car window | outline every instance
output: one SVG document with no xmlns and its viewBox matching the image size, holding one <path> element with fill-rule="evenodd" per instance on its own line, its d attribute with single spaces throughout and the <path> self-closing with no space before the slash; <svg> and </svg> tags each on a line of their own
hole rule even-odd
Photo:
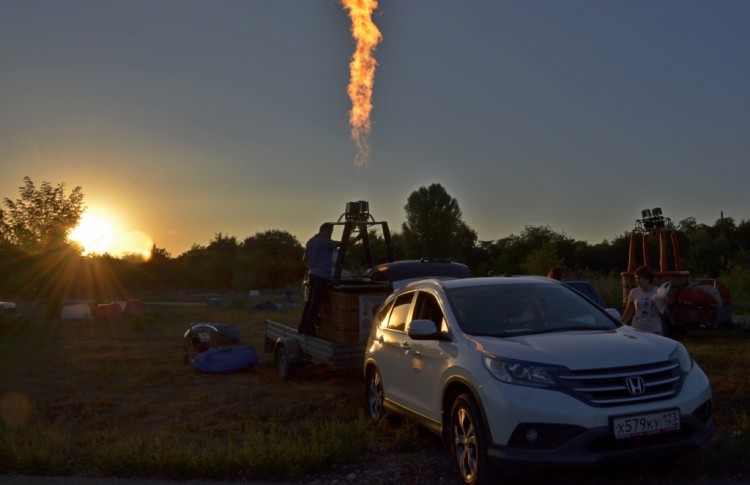
<svg viewBox="0 0 750 485">
<path fill-rule="evenodd" d="M 387 327 L 388 317 L 392 309 L 394 301 L 390 301 L 385 303 L 378 312 L 378 326 L 382 328 Z"/>
<path fill-rule="evenodd" d="M 598 307 L 577 293 L 559 285 L 521 283 L 516 285 L 511 284 L 481 285 L 449 289 L 449 299 L 462 329 L 467 333 L 481 335 L 501 336 L 581 329 L 612 329 L 618 325 Z"/>
<path fill-rule="evenodd" d="M 418 294 L 415 306 L 415 311 L 412 318 L 417 319 L 423 319 L 432 320 L 435 324 L 438 330 L 442 333 L 447 333 L 448 328 L 444 318 L 443 312 L 436 297 L 430 293 L 423 291 Z"/>
<path fill-rule="evenodd" d="M 409 292 L 396 298 L 385 325 L 388 329 L 401 331 L 405 330 L 407 318 L 412 300 L 414 296 L 414 292 Z"/>
</svg>

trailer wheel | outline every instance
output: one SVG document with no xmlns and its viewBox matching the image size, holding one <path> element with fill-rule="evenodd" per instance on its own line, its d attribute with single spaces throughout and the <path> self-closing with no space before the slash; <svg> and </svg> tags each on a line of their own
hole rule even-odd
<svg viewBox="0 0 750 485">
<path fill-rule="evenodd" d="M 290 352 L 286 345 L 282 344 L 277 347 L 275 354 L 274 360 L 277 370 L 281 379 L 286 380 L 293 378 L 296 374 L 297 368 L 297 363 L 292 361 Z"/>
</svg>

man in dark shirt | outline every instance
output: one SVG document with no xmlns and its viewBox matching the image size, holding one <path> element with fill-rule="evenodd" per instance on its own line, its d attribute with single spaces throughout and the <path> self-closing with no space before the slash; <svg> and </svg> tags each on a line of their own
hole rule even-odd
<svg viewBox="0 0 750 485">
<path fill-rule="evenodd" d="M 314 336 L 320 306 L 325 296 L 326 286 L 332 275 L 333 259 L 334 250 L 338 247 L 340 243 L 331 239 L 333 231 L 333 223 L 325 223 L 320 226 L 318 233 L 307 241 L 303 260 L 308 269 L 307 273 L 309 285 L 308 295 L 298 329 L 300 334 Z"/>
</svg>

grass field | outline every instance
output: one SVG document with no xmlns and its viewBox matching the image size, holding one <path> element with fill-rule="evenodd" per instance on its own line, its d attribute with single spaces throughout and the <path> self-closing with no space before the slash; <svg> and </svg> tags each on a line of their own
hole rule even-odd
<svg viewBox="0 0 750 485">
<path fill-rule="evenodd" d="M 268 354 L 263 354 L 263 323 L 266 318 L 292 323 L 298 319 L 298 310 L 265 312 L 204 306 L 145 306 L 143 314 L 110 320 L 46 321 L 31 314 L 0 321 L 0 473 L 171 478 L 255 479 L 264 478 L 282 479 L 330 469 L 335 465 L 350 462 L 375 449 L 392 453 L 436 444 L 412 428 L 389 424 L 375 428 L 362 415 L 362 379 L 357 373 L 332 373 L 320 368 L 307 368 L 298 379 L 281 382 Z M 712 381 L 718 430 L 715 438 L 699 455 L 684 458 L 668 476 L 728 478 L 750 477 L 750 329 L 692 332 L 684 341 Z M 201 374 L 183 363 L 183 335 L 191 322 L 227 322 L 239 328 L 244 345 L 254 345 L 262 363 L 250 371 L 229 375 Z"/>
</svg>

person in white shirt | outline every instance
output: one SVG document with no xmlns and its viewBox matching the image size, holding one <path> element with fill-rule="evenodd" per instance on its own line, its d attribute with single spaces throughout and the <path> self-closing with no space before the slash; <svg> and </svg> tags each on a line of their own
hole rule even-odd
<svg viewBox="0 0 750 485">
<path fill-rule="evenodd" d="M 628 300 L 622 316 L 622 322 L 632 326 L 634 328 L 644 331 L 657 334 L 663 334 L 662 320 L 659 305 L 656 300 L 657 292 L 658 288 L 653 285 L 653 272 L 646 266 L 639 266 L 634 272 L 635 281 L 637 286 L 631 290 L 628 296 Z"/>
</svg>

